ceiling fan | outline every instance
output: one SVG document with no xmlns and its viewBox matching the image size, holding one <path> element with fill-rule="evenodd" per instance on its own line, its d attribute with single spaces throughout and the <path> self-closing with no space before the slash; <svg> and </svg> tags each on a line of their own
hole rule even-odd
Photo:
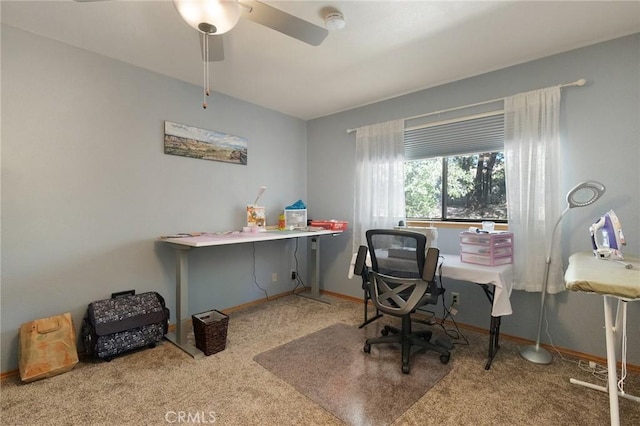
<svg viewBox="0 0 640 426">
<path fill-rule="evenodd" d="M 224 52 L 222 35 L 234 28 L 240 18 L 247 19 L 314 46 L 321 44 L 328 34 L 328 30 L 256 0 L 173 0 L 174 5 L 179 14 L 186 23 L 198 31 L 200 35 L 202 58 L 204 63 L 205 87 L 205 96 L 209 95 L 208 70 L 208 62 L 224 60 Z M 107 0 L 74 0 L 78 2 L 109 1 Z M 207 107 L 206 97 L 202 108 Z"/>
<path fill-rule="evenodd" d="M 247 19 L 314 46 L 321 44 L 328 34 L 328 30 L 303 20 L 259 1 L 250 0 L 173 0 L 176 9 L 185 22 L 202 34 L 208 36 L 210 41 L 208 61 L 216 61 L 224 59 L 223 47 L 220 36 L 234 27 L 240 18 Z"/>
</svg>

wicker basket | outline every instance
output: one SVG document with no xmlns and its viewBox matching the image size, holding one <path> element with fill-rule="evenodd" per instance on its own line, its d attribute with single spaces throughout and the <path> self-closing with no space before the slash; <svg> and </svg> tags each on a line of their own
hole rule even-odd
<svg viewBox="0 0 640 426">
<path fill-rule="evenodd" d="M 216 310 L 192 315 L 192 319 L 196 345 L 199 350 L 203 351 L 205 355 L 209 356 L 225 349 L 228 324 L 228 316 Z"/>
</svg>

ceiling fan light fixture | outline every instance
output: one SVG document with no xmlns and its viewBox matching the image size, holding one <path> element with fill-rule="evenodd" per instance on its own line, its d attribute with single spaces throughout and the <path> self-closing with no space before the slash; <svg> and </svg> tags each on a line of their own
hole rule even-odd
<svg viewBox="0 0 640 426">
<path fill-rule="evenodd" d="M 325 15 L 325 27 L 330 31 L 337 31 L 343 29 L 345 26 L 345 21 L 344 17 L 341 12 L 336 11 L 332 11 Z"/>
<path fill-rule="evenodd" d="M 229 31 L 236 25 L 240 17 L 240 7 L 236 0 L 173 0 L 175 6 L 178 12 L 185 22 L 198 31 L 205 34 L 214 34 L 218 35 Z"/>
</svg>

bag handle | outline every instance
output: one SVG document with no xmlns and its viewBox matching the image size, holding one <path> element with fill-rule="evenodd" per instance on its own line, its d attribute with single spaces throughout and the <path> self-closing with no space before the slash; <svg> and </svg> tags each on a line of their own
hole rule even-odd
<svg viewBox="0 0 640 426">
<path fill-rule="evenodd" d="M 36 321 L 36 329 L 39 334 L 47 334 L 59 330 L 61 327 L 61 325 L 58 317 L 54 318 L 46 319 Z"/>
<path fill-rule="evenodd" d="M 135 295 L 135 289 L 131 289 L 133 290 L 129 290 L 118 292 L 112 293 L 111 295 L 111 299 L 115 299 L 130 296 Z"/>
</svg>

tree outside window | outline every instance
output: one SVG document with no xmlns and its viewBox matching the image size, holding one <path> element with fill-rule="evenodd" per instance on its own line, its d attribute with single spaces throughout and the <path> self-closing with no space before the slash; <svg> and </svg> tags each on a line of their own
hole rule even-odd
<svg viewBox="0 0 640 426">
<path fill-rule="evenodd" d="M 461 221 L 491 220 L 504 223 L 507 219 L 507 209 L 504 162 L 503 151 L 412 160 L 405 163 L 405 181 L 406 217 L 410 219 Z"/>
</svg>

